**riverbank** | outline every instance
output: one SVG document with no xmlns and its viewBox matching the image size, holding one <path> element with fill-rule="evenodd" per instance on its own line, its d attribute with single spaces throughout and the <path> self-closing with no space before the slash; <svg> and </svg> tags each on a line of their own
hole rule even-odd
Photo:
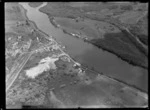
<svg viewBox="0 0 150 110">
<path fill-rule="evenodd" d="M 104 39 L 98 38 L 94 39 L 96 38 L 90 39 L 87 35 L 87 39 L 83 38 L 82 35 L 80 37 L 76 37 L 82 39 L 87 42 L 92 44 L 97 47 L 114 54 L 123 60 L 135 66 L 139 66 L 146 69 L 148 68 L 147 55 L 148 52 L 141 46 L 140 45 L 140 44 L 135 41 L 137 39 L 131 38 L 133 37 L 128 34 L 130 33 L 125 32 L 125 30 L 118 33 L 108 33 L 104 34 Z M 63 32 L 72 36 L 74 36 L 71 33 L 67 32 L 67 29 L 60 28 L 64 31 Z"/>
<path fill-rule="evenodd" d="M 43 30 L 47 32 L 48 33 L 53 34 L 54 37 L 63 44 L 65 45 L 68 51 L 73 58 L 77 55 L 79 54 L 79 56 L 77 59 L 81 64 L 82 62 L 82 61 L 90 66 L 94 66 L 99 72 L 102 72 L 107 75 L 111 76 L 115 78 L 120 79 L 128 83 L 133 84 L 133 77 L 135 82 L 134 84 L 137 86 L 142 85 L 139 87 L 142 88 L 144 87 L 147 88 L 146 84 L 147 78 L 146 80 L 147 74 L 147 70 L 143 70 L 146 72 L 140 72 L 141 76 L 143 76 L 142 78 L 140 77 L 137 78 L 137 71 L 135 74 L 132 69 L 133 68 L 141 68 L 139 67 L 135 67 L 131 65 L 128 64 L 119 58 L 114 54 L 112 54 L 106 51 L 104 51 L 97 47 L 98 46 L 91 45 L 91 43 L 86 43 L 87 40 L 85 38 L 84 43 L 81 39 L 71 38 L 70 38 L 71 33 L 68 35 L 63 33 L 65 32 L 62 29 L 56 28 L 50 24 L 49 23 L 50 26 L 48 26 L 45 22 L 45 27 L 43 25 L 42 28 L 44 28 L 46 27 L 48 28 Z M 120 52 L 126 55 L 127 54 L 133 57 L 138 55 L 139 53 L 139 51 L 137 49 L 131 42 L 127 37 L 121 36 L 117 35 L 119 36 L 112 36 L 110 40 L 108 39 L 107 38 L 108 45 L 105 40 L 105 38 L 100 40 L 105 42 L 102 42 L 107 44 L 105 46 L 115 49 L 116 53 L 119 51 Z M 69 22 L 70 21 L 74 22 L 74 20 L 69 20 L 71 19 L 65 18 L 66 22 L 63 21 L 65 19 L 61 18 L 59 19 L 62 20 L 62 22 L 67 25 Z M 43 13 L 45 14 L 41 14 L 44 15 L 42 16 L 49 15 L 48 17 L 50 17 L 54 18 L 55 23 L 56 21 L 55 16 L 53 16 L 47 12 Z M 80 23 L 80 21 L 77 23 L 73 23 L 76 24 L 83 24 L 83 22 Z M 80 29 L 78 26 L 74 25 L 72 26 Z M 143 59 L 143 56 L 139 56 L 138 58 Z M 47 18 L 44 17 L 43 18 L 46 22 Z M 39 9 L 39 10 L 43 9 L 45 6 Z M 72 29 L 72 27 L 68 27 L 66 28 Z M 112 39 L 114 45 L 112 45 Z M 47 31 L 49 29 L 52 31 Z M 112 65 L 116 65 L 114 66 L 112 68 Z M 51 20 L 49 19 L 48 19 L 49 22 Z M 116 59 L 117 60 L 112 60 L 112 59 Z M 72 34 L 74 31 L 73 29 Z M 79 38 L 82 38 L 82 34 L 81 37 Z M 48 7 L 47 4 L 46 7 Z M 86 28 L 85 26 L 86 30 L 88 27 Z M 80 55 L 81 53 L 83 54 L 81 55 Z M 143 82 L 144 80 L 144 83 L 141 83 Z M 60 26 L 61 28 L 61 23 Z M 110 38 L 109 36 L 107 37 Z M 124 47 L 125 45 L 125 49 Z M 118 63 L 119 61 L 119 65 Z M 126 67 L 127 65 L 127 69 Z"/>
<path fill-rule="evenodd" d="M 123 36 L 118 37 L 112 36 L 114 37 L 108 37 L 112 34 L 106 33 L 106 34 L 103 36 L 107 38 L 105 39 L 101 39 L 85 40 L 84 38 L 84 41 L 86 41 L 92 44 L 97 47 L 105 50 L 117 56 L 123 60 L 127 62 L 132 65 L 141 67 L 145 69 L 149 68 L 148 67 L 147 53 L 148 53 L 146 49 L 145 49 L 141 46 L 140 45 L 133 36 L 130 36 L 126 31 L 126 35 L 128 36 Z M 70 18 L 75 19 L 77 15 L 78 16 L 82 16 L 85 20 L 87 18 L 93 20 L 107 22 L 115 26 L 120 26 L 116 23 L 120 21 L 114 18 L 113 19 L 108 17 L 107 17 L 106 21 L 105 19 L 102 19 L 95 15 L 96 16 L 92 16 L 92 14 L 83 13 L 84 11 L 82 11 L 75 7 L 76 11 L 74 15 L 68 12 L 67 12 L 62 15 L 61 13 L 66 9 L 69 7 L 66 7 L 67 5 L 64 6 L 59 8 L 60 3 L 57 8 L 59 9 L 63 8 L 64 10 L 59 10 L 58 11 L 51 9 L 54 5 L 54 7 L 58 5 L 57 4 L 51 5 L 53 4 L 48 4 L 48 5 L 39 9 L 42 12 L 48 15 L 49 17 L 50 18 L 60 17 L 64 18 L 68 18 L 68 21 Z M 58 28 L 57 25 L 62 25 L 58 23 L 56 25 L 56 21 L 54 24 L 52 19 L 50 19 L 50 20 L 53 25 Z M 112 42 L 109 41 L 111 40 L 113 41 L 113 45 L 112 46 Z M 72 10 L 71 6 L 69 9 L 72 11 Z M 62 22 L 66 23 L 65 22 L 66 21 L 62 21 Z M 67 23 L 69 23 L 70 22 L 66 22 Z M 66 27 L 69 28 L 71 27 Z M 121 26 L 120 29 L 122 28 Z M 121 32 L 124 33 L 125 33 L 125 32 Z M 109 34 L 109 36 L 107 35 L 108 34 Z M 83 9 L 84 10 L 84 6 Z M 90 8 L 89 9 L 90 11 Z"/>
<path fill-rule="evenodd" d="M 106 43 L 100 40 L 102 39 L 96 39 L 90 40 L 87 38 L 83 38 L 83 37 L 79 35 L 80 36 L 77 36 L 73 33 L 69 33 L 67 30 L 63 29 L 62 29 L 64 33 L 74 37 L 82 40 L 90 44 L 92 44 L 98 48 L 102 49 L 103 50 L 111 53 L 114 54 L 119 58 L 125 61 L 134 66 L 138 66 L 144 68 L 144 69 L 148 69 L 148 64 L 147 60 L 148 61 L 145 57 L 145 56 L 142 55 L 140 58 L 140 56 L 138 57 L 134 56 L 131 54 L 130 54 L 132 51 L 128 54 L 119 52 L 119 50 L 123 51 L 121 50 L 124 48 L 120 49 L 118 49 L 111 47 L 113 45 L 109 46 L 106 44 L 104 44 Z M 106 40 L 109 41 L 111 41 L 111 39 Z"/>
<path fill-rule="evenodd" d="M 101 73 L 95 70 L 91 70 L 90 68 L 86 68 L 89 70 L 96 73 L 96 74 L 100 74 L 101 76 L 102 77 L 110 79 L 115 81 L 119 83 L 121 83 L 128 86 L 129 87 L 130 87 L 143 93 L 147 93 L 147 91 L 143 90 L 142 89 L 135 86 L 136 85 L 129 84 L 126 82 L 120 80 L 116 78 L 115 78 L 105 75 L 105 73 Z M 57 41 L 53 39 L 54 37 L 53 36 L 49 37 L 50 36 L 46 33 L 40 30 L 39 30 L 34 21 L 30 21 L 37 27 L 37 30 L 43 34 L 47 39 L 51 39 L 52 38 L 55 43 L 56 41 L 57 45 L 58 45 Z M 69 57 L 76 65 L 77 62 L 67 54 L 65 53 L 67 52 L 65 52 L 60 48 L 61 51 Z M 66 32 L 68 31 L 63 30 L 64 32 L 65 33 L 71 35 L 73 34 Z M 86 66 L 82 65 L 81 64 L 81 69 L 83 66 L 83 68 Z M 101 47 L 103 50 L 107 50 L 105 48 Z M 90 43 L 92 43 L 87 40 L 85 41 Z M 78 38 L 80 37 L 75 37 Z M 131 63 L 132 65 L 132 62 Z"/>
<path fill-rule="evenodd" d="M 117 106 L 116 102 L 117 103 L 122 104 L 123 106 L 124 102 L 124 101 L 128 103 L 124 106 L 129 105 L 127 104 L 131 105 L 134 104 L 133 98 L 132 97 L 133 100 L 132 101 L 127 100 L 126 96 L 129 97 L 131 93 L 127 90 L 128 92 L 125 93 L 124 89 L 126 85 L 120 86 L 123 84 L 117 83 L 119 82 L 115 83 L 108 78 L 102 75 L 102 76 L 98 78 L 98 79 L 100 83 L 95 85 L 90 85 L 86 88 L 82 90 L 82 88 L 86 86 L 86 85 L 84 86 L 83 84 L 79 84 L 68 86 L 61 90 L 56 88 L 54 93 L 58 95 L 56 95 L 57 99 L 60 95 L 62 97 L 64 96 L 64 99 L 67 100 L 67 98 L 65 97 L 70 96 L 72 100 L 77 99 L 75 98 L 79 97 L 77 100 L 81 102 L 82 102 L 81 99 L 85 99 L 82 101 L 85 102 L 91 98 L 92 96 L 92 98 L 96 99 L 93 95 L 100 98 L 101 100 L 105 95 L 104 103 L 106 100 L 106 105 L 112 105 L 108 102 L 107 104 L 107 100 L 111 101 L 110 100 L 111 97 L 112 104 L 113 106 L 113 104 Z M 63 73 L 63 71 L 61 71 L 58 69 L 54 72 L 56 77 L 58 76 L 58 77 L 60 76 L 56 74 L 59 73 L 61 74 L 60 79 L 62 80 L 64 76 Z M 60 82 L 59 80 L 53 79 L 53 81 L 51 80 L 50 81 L 49 86 L 53 86 L 51 85 L 54 84 L 54 88 L 56 84 Z M 44 24 L 45 27 L 47 28 L 45 24 L 42 22 L 38 21 L 40 22 L 36 22 L 35 25 L 39 26 L 39 29 L 43 31 L 46 33 L 42 27 L 40 27 L 40 23 Z M 34 13 L 34 9 L 33 8 L 33 13 L 32 11 L 28 6 L 27 9 L 29 8 L 29 13 L 32 12 L 32 14 Z M 135 100 L 138 99 L 141 100 L 139 99 L 143 100 L 143 95 L 141 98 L 141 96 L 135 99 Z M 123 90 L 124 97 L 120 97 L 122 96 L 122 92 L 121 94 L 120 90 Z M 112 97 L 112 93 L 116 94 L 116 96 Z M 64 81 L 65 83 L 67 79 L 65 78 L 64 77 Z M 72 78 L 67 78 L 69 79 L 68 80 L 72 81 Z M 83 93 L 88 95 L 87 96 L 82 94 L 79 93 Z M 119 99 L 123 102 L 119 103 L 121 102 L 117 99 Z M 65 102 L 62 98 L 63 103 L 65 103 Z M 114 99 L 118 100 L 119 101 L 114 101 Z M 42 79 L 41 75 L 39 78 Z M 44 20 L 44 18 L 40 18 L 43 20 Z M 135 98 L 135 97 L 133 94 L 132 96 Z M 35 14 L 39 14 L 41 13 L 37 13 Z M 51 32 L 50 34 L 47 36 L 51 35 Z M 51 38 L 54 40 L 52 36 Z M 74 94 L 72 93 L 76 93 L 76 95 Z M 92 88 L 90 87 L 95 86 Z M 68 90 L 69 92 L 65 91 Z M 35 20 L 33 19 L 32 19 L 33 21 Z M 48 34 L 44 35 L 46 36 Z M 71 60 L 72 62 L 74 61 L 72 60 Z M 62 66 L 59 67 L 62 68 Z M 90 72 L 91 74 L 93 73 L 91 72 Z M 54 81 L 55 83 L 52 83 Z M 64 95 L 65 93 L 67 95 Z M 102 97 L 99 97 L 100 95 Z M 46 23 L 48 24 L 47 21 Z M 96 90 L 99 89 L 98 91 Z M 115 92 L 113 91 L 116 90 Z M 142 100 L 141 102 L 143 103 Z M 51 31 L 53 31 L 52 29 Z M 46 37 L 48 38 L 50 37 Z M 89 91 L 90 89 L 90 93 Z M 119 96 L 118 94 L 119 92 Z M 137 95 L 139 96 L 139 94 Z M 91 97 L 89 97 L 90 95 Z M 69 76 L 69 73 L 68 74 Z M 68 85 L 68 82 L 67 83 Z M 88 91 L 85 91 L 86 90 Z M 106 93 L 108 94 L 105 94 Z M 85 98 L 86 97 L 88 98 Z M 145 101 L 145 98 L 144 99 Z M 131 104 L 130 103 L 131 101 Z"/>
<path fill-rule="evenodd" d="M 88 69 L 90 69 L 92 71 L 105 76 L 111 79 L 115 79 L 114 80 L 119 82 L 117 83 L 122 83 L 129 86 L 137 89 L 141 91 L 142 92 L 147 92 L 147 90 L 144 90 L 132 84 L 130 84 L 127 82 L 121 80 L 117 78 L 109 76 L 106 74 L 101 72 L 101 73 L 98 71 L 91 69 L 93 67 L 88 67 Z M 80 36 L 79 37 L 73 34 L 74 33 L 69 33 L 67 30 L 63 29 L 62 29 L 64 33 L 74 37 L 78 39 L 83 39 L 85 42 L 90 44 L 91 42 L 89 40 L 85 39 Z M 102 45 L 103 46 L 99 47 L 105 51 L 107 50 L 108 52 L 116 54 L 113 52 L 115 51 L 112 51 L 108 49 L 107 49 Z M 137 66 L 135 63 L 129 60 L 128 63 L 133 65 L 136 66 Z M 127 60 L 126 57 L 123 59 L 123 57 L 119 56 L 118 55 L 117 53 L 117 55 L 118 57 L 122 59 L 122 60 Z M 83 64 L 80 65 L 84 68 L 87 68 L 87 64 L 86 66 Z"/>
</svg>

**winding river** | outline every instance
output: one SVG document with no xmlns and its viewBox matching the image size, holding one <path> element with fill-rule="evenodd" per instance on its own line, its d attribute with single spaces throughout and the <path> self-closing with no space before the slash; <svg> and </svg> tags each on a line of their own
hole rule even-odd
<svg viewBox="0 0 150 110">
<path fill-rule="evenodd" d="M 64 33 L 61 29 L 57 28 L 56 28 L 51 24 L 47 15 L 39 11 L 39 7 L 40 8 L 46 5 L 48 3 L 43 3 L 43 4 L 36 8 L 33 8 L 28 5 L 28 3 L 20 3 L 27 11 L 27 15 L 28 19 L 34 22 L 40 30 L 49 35 L 50 35 L 57 39 L 55 40 L 62 43 L 62 45 L 66 46 L 67 53 L 79 63 L 88 65 L 88 67 L 94 67 L 95 70 L 101 72 L 102 72 L 108 76 L 110 76 L 123 81 L 129 84 L 130 84 L 134 85 L 143 90 L 147 92 L 148 80 L 148 74 L 147 70 L 143 69 L 139 67 L 133 66 L 123 61 L 116 56 L 110 53 L 97 48 L 98 47 L 96 47 L 81 40 L 68 35 Z"/>
</svg>

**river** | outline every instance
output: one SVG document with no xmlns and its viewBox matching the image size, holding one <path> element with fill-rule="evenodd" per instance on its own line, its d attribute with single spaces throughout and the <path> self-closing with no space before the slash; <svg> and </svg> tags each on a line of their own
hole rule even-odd
<svg viewBox="0 0 150 110">
<path fill-rule="evenodd" d="M 143 69 L 139 67 L 133 66 L 122 60 L 116 56 L 110 53 L 97 48 L 91 44 L 85 42 L 79 39 L 73 37 L 64 33 L 61 29 L 57 28 L 56 28 L 51 24 L 47 15 L 39 11 L 39 7 L 40 8 L 46 5 L 48 3 L 43 3 L 43 4 L 36 8 L 33 8 L 28 5 L 28 3 L 20 3 L 27 11 L 27 15 L 28 19 L 34 22 L 40 30 L 47 34 L 56 38 L 56 41 L 62 43 L 62 45 L 66 46 L 67 53 L 79 63 L 88 65 L 90 67 L 94 67 L 95 70 L 101 72 L 102 72 L 108 76 L 110 76 L 123 81 L 129 84 L 134 85 L 143 90 L 147 92 L 148 84 L 148 74 L 147 70 Z"/>
</svg>

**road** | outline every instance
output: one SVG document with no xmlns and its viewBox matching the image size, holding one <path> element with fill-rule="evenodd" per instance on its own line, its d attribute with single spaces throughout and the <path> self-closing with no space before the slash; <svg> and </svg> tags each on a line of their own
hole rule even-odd
<svg viewBox="0 0 150 110">
<path fill-rule="evenodd" d="M 106 78 L 110 80 L 112 80 L 118 83 L 120 83 L 126 86 L 136 90 L 136 91 L 140 91 L 141 93 L 146 95 L 147 94 L 143 91 L 139 90 L 139 89 L 134 87 L 134 86 L 127 84 L 121 81 L 117 81 L 119 80 L 113 78 L 100 73 L 96 71 L 92 70 L 91 69 L 86 67 L 87 66 L 81 65 L 81 68 L 85 68 L 94 73 L 100 74 L 102 78 L 103 77 Z M 54 40 L 52 36 L 50 37 L 45 37 L 52 40 L 52 42 L 53 42 L 57 45 L 59 50 L 65 55 L 74 63 L 77 64 L 75 63 L 79 63 L 77 62 L 73 59 L 65 52 L 64 52 L 62 48 L 61 50 L 61 48 L 57 42 L 58 41 Z M 45 35 L 44 34 L 44 36 L 45 36 Z"/>
<path fill-rule="evenodd" d="M 29 54 L 25 60 L 20 64 L 20 67 L 19 65 L 8 79 L 7 83 L 6 84 L 6 93 L 11 86 L 19 74 L 19 73 L 28 60 L 32 54 L 32 53 L 36 51 L 35 49 L 34 51 L 33 51 L 30 53 Z M 46 39 L 50 40 L 55 43 L 56 46 L 58 46 L 58 49 L 72 61 L 74 61 L 72 62 L 76 64 L 79 62 L 77 62 L 70 57 L 67 53 L 62 50 L 64 49 L 61 49 L 61 48 L 57 42 L 58 41 L 54 40 L 52 36 L 50 36 L 44 35 L 46 34 L 42 32 L 42 33 L 45 37 Z M 119 83 L 121 83 L 116 80 L 112 78 L 108 77 L 104 75 L 102 75 L 103 77 L 111 79 L 117 81 Z M 44 48 L 50 46 L 48 45 L 46 46 L 44 46 Z M 41 31 L 37 29 L 40 33 Z M 94 70 L 89 69 L 92 71 Z M 133 87 L 130 86 L 132 89 Z M 98 72 L 94 71 L 95 72 L 97 73 Z M 130 85 L 126 85 L 128 86 Z"/>
<path fill-rule="evenodd" d="M 20 63 L 19 66 L 18 65 L 12 73 L 10 73 L 10 75 L 7 80 L 6 83 L 6 94 L 7 92 L 11 86 L 18 76 L 23 67 L 26 63 L 32 54 L 32 52 L 28 54 L 27 54 L 24 59 L 23 62 Z"/>
<path fill-rule="evenodd" d="M 25 57 L 20 59 L 19 60 L 16 64 L 16 68 L 12 69 L 14 70 L 9 73 L 10 74 L 6 80 L 6 94 L 7 92 L 12 85 L 14 81 L 15 81 L 19 74 L 22 69 L 33 53 L 40 50 L 45 48 L 49 46 L 53 46 L 50 44 L 46 45 L 45 45 L 35 50 L 28 52 L 22 54 L 25 54 Z"/>
</svg>

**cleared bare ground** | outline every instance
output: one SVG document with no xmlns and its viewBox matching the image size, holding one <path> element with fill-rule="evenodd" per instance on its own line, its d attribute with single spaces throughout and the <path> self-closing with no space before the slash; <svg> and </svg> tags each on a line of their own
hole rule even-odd
<svg viewBox="0 0 150 110">
<path fill-rule="evenodd" d="M 51 69 L 43 72 L 34 79 L 27 77 L 25 70 L 27 70 L 38 65 L 39 61 L 47 56 L 52 57 L 52 55 L 58 55 L 61 53 L 60 50 L 50 48 L 50 50 L 46 49 L 36 53 L 32 54 L 30 58 L 22 68 L 18 76 L 11 86 L 6 95 L 6 104 L 11 108 L 16 106 L 18 109 L 18 103 L 22 105 L 28 105 L 37 108 L 54 108 L 76 106 L 76 107 L 80 106 L 99 105 L 99 107 L 110 107 L 117 106 L 115 107 L 142 106 L 147 105 L 147 99 L 141 93 L 131 88 L 130 89 L 125 85 L 116 82 L 104 77 L 105 76 L 100 76 L 96 74 L 95 75 L 90 71 L 81 72 L 79 75 L 78 68 L 73 67 L 74 63 L 66 61 L 61 58 L 56 62 L 57 69 Z M 24 9 L 17 4 L 13 3 L 8 3 L 5 10 L 6 16 L 6 24 L 7 30 L 5 34 L 6 41 L 6 54 L 8 55 L 6 59 L 6 69 L 8 66 L 8 70 L 11 71 L 13 67 L 17 66 L 16 68 L 20 66 L 23 61 L 23 55 L 27 54 L 20 55 L 19 53 L 15 56 L 16 51 L 19 47 L 20 52 L 30 52 L 40 47 L 45 43 L 50 43 L 44 37 L 46 36 L 42 34 L 39 31 L 31 32 L 31 29 L 36 29 L 36 25 L 30 22 L 26 22 L 27 18 L 25 16 Z M 94 34 L 92 30 L 94 28 L 89 26 L 91 22 L 87 21 L 86 25 L 83 25 L 88 27 L 82 32 L 88 34 Z M 17 21 L 18 21 L 24 24 L 18 27 L 17 26 Z M 26 46 L 31 39 L 32 41 L 30 47 Z M 11 64 L 16 61 L 19 66 Z M 25 47 L 27 47 L 21 51 L 20 47 Z M 79 27 L 74 24 L 75 28 Z M 37 39 L 41 40 L 39 43 Z M 20 41 L 20 35 L 22 39 Z M 49 91 L 53 89 L 53 92 Z M 94 35 L 97 37 L 97 34 Z M 11 73 L 16 74 L 15 72 Z"/>
</svg>

